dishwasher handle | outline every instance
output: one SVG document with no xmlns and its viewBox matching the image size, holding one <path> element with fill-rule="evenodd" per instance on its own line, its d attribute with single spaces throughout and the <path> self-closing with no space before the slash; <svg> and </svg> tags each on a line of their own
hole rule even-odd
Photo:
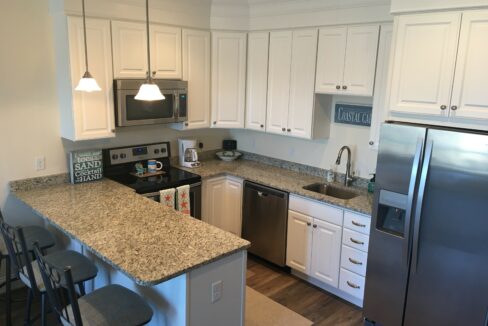
<svg viewBox="0 0 488 326">
<path fill-rule="evenodd" d="M 257 192 L 259 197 L 264 198 L 268 196 L 268 194 L 261 191 L 259 191 Z"/>
<path fill-rule="evenodd" d="M 265 198 L 269 196 L 276 197 L 283 199 L 284 199 L 288 202 L 288 194 L 289 193 L 282 191 L 269 187 L 259 184 L 251 182 L 246 180 L 245 182 L 244 180 L 244 187 L 245 191 L 247 190 L 251 190 L 255 192 L 260 198 Z"/>
</svg>

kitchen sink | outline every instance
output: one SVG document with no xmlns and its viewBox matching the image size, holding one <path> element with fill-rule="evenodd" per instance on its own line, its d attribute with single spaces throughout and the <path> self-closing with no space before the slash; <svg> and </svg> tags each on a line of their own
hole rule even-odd
<svg viewBox="0 0 488 326">
<path fill-rule="evenodd" d="M 354 198 L 359 196 L 359 194 L 353 191 L 327 184 L 319 183 L 315 183 L 310 185 L 304 186 L 303 189 L 322 194 L 332 197 L 345 200 Z"/>
</svg>

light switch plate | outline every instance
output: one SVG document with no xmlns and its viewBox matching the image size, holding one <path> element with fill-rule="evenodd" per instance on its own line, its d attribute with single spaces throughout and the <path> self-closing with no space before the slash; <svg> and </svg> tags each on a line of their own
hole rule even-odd
<svg viewBox="0 0 488 326">
<path fill-rule="evenodd" d="M 220 280 L 213 283 L 212 282 L 211 289 L 211 303 L 214 303 L 220 300 L 222 296 L 223 286 L 223 282 Z"/>
<path fill-rule="evenodd" d="M 44 156 L 40 156 L 35 158 L 35 169 L 36 171 L 40 171 L 45 169 L 45 158 Z"/>
</svg>

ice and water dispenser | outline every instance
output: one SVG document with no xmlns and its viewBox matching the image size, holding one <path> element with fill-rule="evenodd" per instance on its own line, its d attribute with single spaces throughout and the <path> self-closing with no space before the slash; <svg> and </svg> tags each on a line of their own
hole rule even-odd
<svg viewBox="0 0 488 326">
<path fill-rule="evenodd" d="M 405 220 L 408 200 L 408 196 L 403 194 L 397 193 L 382 189 L 380 190 L 378 208 L 376 222 L 376 228 L 384 232 L 403 237 L 405 233 Z"/>
</svg>

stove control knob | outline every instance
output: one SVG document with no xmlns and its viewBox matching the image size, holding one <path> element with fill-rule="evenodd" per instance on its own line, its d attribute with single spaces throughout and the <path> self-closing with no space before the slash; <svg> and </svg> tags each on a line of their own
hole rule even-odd
<svg viewBox="0 0 488 326">
<path fill-rule="evenodd" d="M 113 154 L 112 157 L 113 160 L 117 160 L 119 156 L 117 154 Z"/>
<path fill-rule="evenodd" d="M 160 150 L 159 149 L 155 149 L 154 152 L 154 154 L 159 154 Z"/>
<path fill-rule="evenodd" d="M 127 158 L 126 157 L 126 154 L 122 153 L 121 155 L 120 153 L 120 158 L 123 159 Z"/>
</svg>

